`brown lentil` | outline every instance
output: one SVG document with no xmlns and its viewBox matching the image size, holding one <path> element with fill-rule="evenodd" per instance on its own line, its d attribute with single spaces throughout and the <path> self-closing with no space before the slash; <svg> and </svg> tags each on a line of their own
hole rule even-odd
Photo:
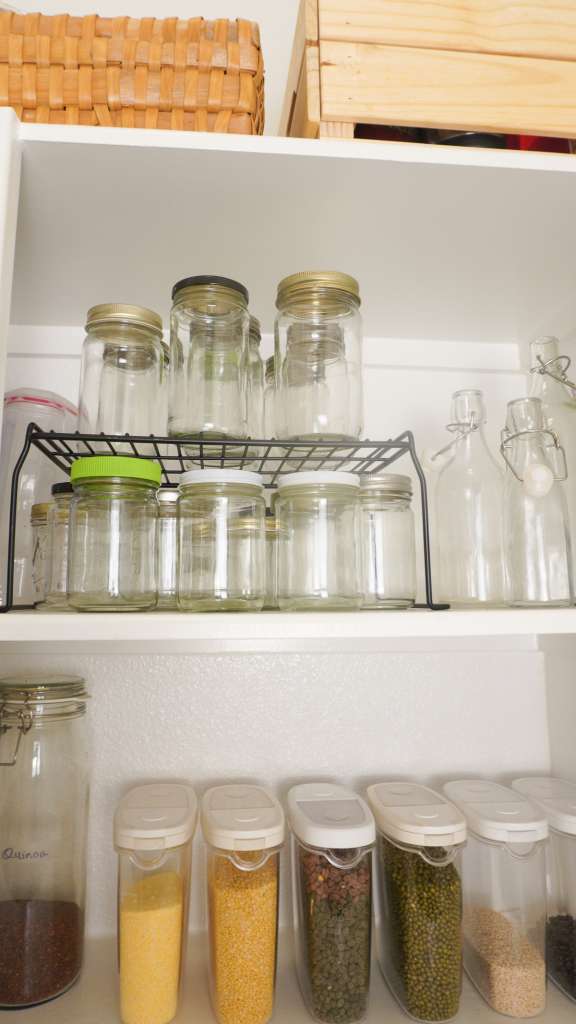
<svg viewBox="0 0 576 1024">
<path fill-rule="evenodd" d="M 79 906 L 72 902 L 39 900 L 11 900 L 0 902 L 0 1005 L 4 1007 L 28 1006 L 53 998 L 68 989 L 76 979 L 81 969 L 83 948 L 83 913 Z"/>
<path fill-rule="evenodd" d="M 533 1017 L 545 1008 L 546 980 L 546 967 L 544 958 L 526 935 L 512 924 L 505 915 L 490 908 L 480 907 L 470 907 L 466 912 L 464 922 L 466 945 L 466 964 L 471 976 L 489 1003 L 497 1012 L 514 1017 Z"/>
</svg>

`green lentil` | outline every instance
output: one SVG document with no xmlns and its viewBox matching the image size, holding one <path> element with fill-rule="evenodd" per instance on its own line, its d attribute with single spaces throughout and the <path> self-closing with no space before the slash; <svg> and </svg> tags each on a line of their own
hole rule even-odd
<svg viewBox="0 0 576 1024">
<path fill-rule="evenodd" d="M 367 852 L 355 866 L 348 869 L 332 865 L 323 854 L 300 849 L 300 868 L 302 903 L 302 924 L 305 941 L 307 978 L 311 1008 L 316 1018 L 328 1024 L 351 1024 L 362 1019 L 366 1013 L 369 990 L 371 951 L 371 853 Z M 339 859 L 345 857 L 346 851 L 338 851 Z"/>
<path fill-rule="evenodd" d="M 391 985 L 409 1013 L 418 1020 L 434 1022 L 451 1020 L 458 1012 L 461 989 L 462 961 L 462 894 L 460 877 L 453 863 L 438 867 L 425 861 L 418 852 L 401 849 L 380 835 L 379 844 L 382 884 L 382 917 L 387 947 L 383 952 Z M 447 855 L 444 848 L 426 848 L 426 856 L 442 859 Z"/>
</svg>

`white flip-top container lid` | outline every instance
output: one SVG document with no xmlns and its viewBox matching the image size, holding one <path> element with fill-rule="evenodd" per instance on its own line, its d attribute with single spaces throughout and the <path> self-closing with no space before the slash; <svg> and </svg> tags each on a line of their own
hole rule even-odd
<svg viewBox="0 0 576 1024">
<path fill-rule="evenodd" d="M 576 835 L 576 784 L 565 780 L 547 777 L 533 777 L 515 780 L 512 784 L 513 788 L 531 801 L 544 812 L 548 820 L 549 826 L 557 831 L 570 835 Z"/>
<path fill-rule="evenodd" d="M 119 850 L 149 851 L 171 849 L 182 845 L 191 840 L 195 831 L 197 819 L 197 800 L 193 787 L 179 784 L 153 784 L 134 788 L 127 793 L 118 805 L 114 819 L 114 845 Z"/>
<path fill-rule="evenodd" d="M 215 787 L 207 791 L 202 799 L 201 812 L 201 823 L 205 840 L 214 847 L 232 851 L 245 851 L 269 849 L 280 846 L 284 842 L 285 830 L 285 820 L 281 805 L 266 789 L 257 786 L 235 784 Z"/>
<path fill-rule="evenodd" d="M 289 790 L 288 797 L 288 814 L 291 827 L 297 838 L 307 845 L 325 849 L 355 849 L 373 844 L 375 839 L 375 823 L 370 809 L 365 801 L 358 795 L 345 787 L 328 783 L 315 782 L 297 785 Z"/>
<path fill-rule="evenodd" d="M 437 847 L 456 846 L 466 841 L 466 823 L 462 812 L 442 796 L 429 788 L 418 784 L 399 782 L 384 782 L 370 786 L 367 790 L 368 800 L 376 821 L 379 831 L 394 841 L 407 845 Z"/>
<path fill-rule="evenodd" d="M 543 815 L 527 800 L 511 789 L 494 782 L 485 780 L 463 780 L 446 783 L 443 788 L 445 795 L 458 806 L 467 819 L 469 829 L 479 837 L 508 844 L 533 842 L 547 838 L 549 825 Z"/>
</svg>

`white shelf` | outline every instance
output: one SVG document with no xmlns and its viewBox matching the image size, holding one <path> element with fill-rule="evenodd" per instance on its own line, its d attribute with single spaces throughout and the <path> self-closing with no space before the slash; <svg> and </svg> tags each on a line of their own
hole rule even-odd
<svg viewBox="0 0 576 1024">
<path fill-rule="evenodd" d="M 59 999 L 19 1014 L 17 1020 L 32 1024 L 115 1024 L 119 1021 L 116 973 L 115 944 L 109 938 L 88 942 L 85 967 L 79 983 L 68 993 Z M 174 1024 L 214 1024 L 215 1020 L 210 1007 L 206 971 L 206 942 L 196 936 L 189 945 L 183 997 Z M 274 1024 L 311 1024 L 311 1019 L 303 1005 L 289 953 L 290 935 L 281 935 L 276 1009 L 274 1015 Z M 404 1024 L 409 1020 L 400 1010 L 388 991 L 375 964 L 372 973 L 371 999 L 366 1024 Z M 503 1019 L 489 1008 L 465 980 L 460 1012 L 457 1020 L 463 1024 L 496 1024 Z M 538 1019 L 544 1024 L 573 1024 L 575 1006 L 550 985 L 547 1011 Z"/>
</svg>

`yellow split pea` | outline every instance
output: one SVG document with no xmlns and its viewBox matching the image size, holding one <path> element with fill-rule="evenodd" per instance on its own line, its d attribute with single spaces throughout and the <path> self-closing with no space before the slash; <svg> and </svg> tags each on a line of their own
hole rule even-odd
<svg viewBox="0 0 576 1024">
<path fill-rule="evenodd" d="M 160 872 L 140 880 L 127 891 L 120 905 L 119 924 L 120 985 L 121 1017 L 123 1024 L 169 1024 L 177 1012 L 182 939 L 183 889 L 181 877 L 176 872 Z"/>
<path fill-rule="evenodd" d="M 266 1024 L 272 1014 L 274 997 L 276 962 L 278 899 L 278 853 L 272 854 L 262 867 L 250 871 L 240 870 L 225 856 L 215 852 L 210 858 L 209 875 L 209 899 L 212 979 L 214 1008 L 220 1024 Z M 243 859 L 260 860 L 261 852 L 254 854 L 242 854 Z"/>
</svg>

